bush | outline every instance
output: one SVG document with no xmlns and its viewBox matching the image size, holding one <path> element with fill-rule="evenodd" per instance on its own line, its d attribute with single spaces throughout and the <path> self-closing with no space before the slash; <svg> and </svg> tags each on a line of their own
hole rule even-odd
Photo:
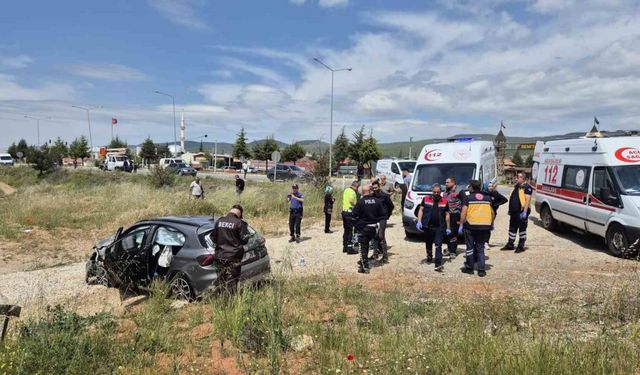
<svg viewBox="0 0 640 375">
<path fill-rule="evenodd" d="M 159 165 L 155 165 L 155 166 L 151 168 L 150 176 L 151 184 L 157 188 L 161 188 L 167 186 L 173 186 L 176 180 L 176 176 L 169 169 L 163 168 Z"/>
</svg>

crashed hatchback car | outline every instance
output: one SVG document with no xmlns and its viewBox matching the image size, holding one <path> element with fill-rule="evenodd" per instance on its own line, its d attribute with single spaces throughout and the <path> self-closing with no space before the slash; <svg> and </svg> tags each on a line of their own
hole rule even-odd
<svg viewBox="0 0 640 375">
<path fill-rule="evenodd" d="M 92 253 L 86 264 L 86 282 L 90 284 L 98 284 L 130 289 L 145 290 L 154 279 L 166 280 L 169 285 L 170 294 L 179 299 L 192 300 L 216 289 L 217 272 L 214 264 L 214 247 L 210 235 L 218 219 L 206 216 L 170 216 L 139 221 L 124 231 L 120 227 L 115 235 L 100 241 L 93 248 Z M 242 262 L 240 283 L 264 281 L 270 274 L 270 260 L 264 238 L 248 225 L 249 236 Z"/>
</svg>

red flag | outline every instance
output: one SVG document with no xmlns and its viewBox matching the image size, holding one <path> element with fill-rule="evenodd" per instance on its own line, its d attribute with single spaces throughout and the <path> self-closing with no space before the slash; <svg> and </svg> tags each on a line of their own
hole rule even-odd
<svg viewBox="0 0 640 375">
<path fill-rule="evenodd" d="M 112 125 L 114 125 L 118 123 L 117 119 L 116 118 L 112 118 Z"/>
</svg>

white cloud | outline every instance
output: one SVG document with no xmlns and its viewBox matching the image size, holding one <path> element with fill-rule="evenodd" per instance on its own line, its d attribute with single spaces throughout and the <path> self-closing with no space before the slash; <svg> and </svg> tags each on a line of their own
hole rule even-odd
<svg viewBox="0 0 640 375">
<path fill-rule="evenodd" d="M 174 24 L 196 30 L 207 30 L 209 28 L 205 21 L 198 15 L 198 13 L 205 2 L 204 0 L 148 0 L 148 3 L 162 15 Z"/>
<path fill-rule="evenodd" d="M 0 101 L 28 101 L 51 100 L 68 100 L 74 98 L 74 90 L 72 86 L 62 83 L 44 83 L 38 86 L 30 87 L 22 85 L 16 81 L 15 77 L 4 74 L 0 74 Z"/>
<path fill-rule="evenodd" d="M 349 1 L 350 0 L 319 0 L 318 3 L 319 6 L 324 8 L 339 7 L 348 5 Z"/>
<path fill-rule="evenodd" d="M 555 12 L 572 7 L 574 4 L 574 0 L 535 0 L 531 7 L 534 10 L 541 13 L 548 13 Z"/>
<path fill-rule="evenodd" d="M 67 71 L 71 73 L 82 77 L 112 81 L 138 81 L 147 80 L 149 77 L 139 70 L 119 64 L 76 64 L 67 67 Z"/>
<path fill-rule="evenodd" d="M 24 68 L 33 62 L 32 58 L 26 55 L 17 55 L 19 56 L 5 57 L 0 57 L 0 68 L 19 69 Z"/>
</svg>

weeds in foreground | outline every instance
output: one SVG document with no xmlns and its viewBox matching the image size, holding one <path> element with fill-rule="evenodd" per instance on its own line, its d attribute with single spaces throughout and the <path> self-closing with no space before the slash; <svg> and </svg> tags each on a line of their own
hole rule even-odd
<svg viewBox="0 0 640 375">
<path fill-rule="evenodd" d="M 346 373 L 409 374 L 597 374 L 632 374 L 640 371 L 640 303 L 631 289 L 613 288 L 589 299 L 521 300 L 509 298 L 489 298 L 470 301 L 461 297 L 438 298 L 426 293 L 408 293 L 400 288 L 392 292 L 374 292 L 358 284 L 342 284 L 329 276 L 274 282 L 262 288 L 243 289 L 231 298 L 216 297 L 175 310 L 164 296 L 164 286 L 155 286 L 147 302 L 119 319 L 105 315 L 84 318 L 59 309 L 51 310 L 42 320 L 23 323 L 0 349 L 0 372 L 25 374 L 37 372 L 66 373 L 218 373 L 234 370 L 252 373 L 326 374 Z M 309 348 L 296 348 L 293 344 L 301 336 L 311 337 Z M 199 334 L 196 329 L 204 325 L 211 326 L 211 334 Z M 614 301 L 628 300 L 624 309 Z"/>
</svg>

